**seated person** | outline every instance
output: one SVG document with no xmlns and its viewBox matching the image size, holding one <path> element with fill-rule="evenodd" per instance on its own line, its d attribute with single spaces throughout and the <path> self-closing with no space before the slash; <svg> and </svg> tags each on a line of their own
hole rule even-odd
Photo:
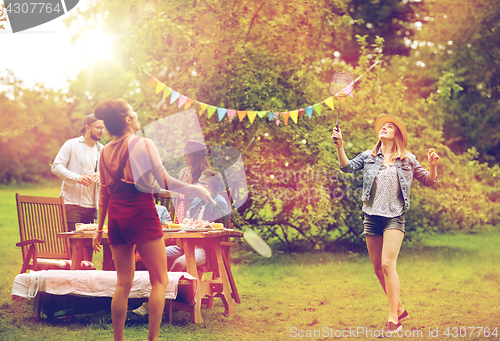
<svg viewBox="0 0 500 341">
<path fill-rule="evenodd" d="M 196 198 L 193 200 L 187 213 L 187 217 L 194 220 L 200 220 L 221 223 L 225 226 L 228 224 L 230 211 L 226 200 L 218 192 L 225 188 L 221 175 L 209 169 L 203 171 L 197 183 L 207 188 L 216 204 L 216 206 L 206 204 L 203 200 Z M 167 258 L 167 265 L 170 271 L 186 271 L 186 261 L 183 250 L 178 246 L 166 246 Z M 197 267 L 206 263 L 206 254 L 204 249 L 200 248 L 195 248 L 195 257 Z"/>
<path fill-rule="evenodd" d="M 166 207 L 162 205 L 156 204 L 156 207 L 158 215 L 162 224 L 167 223 L 172 221 L 172 220 L 168 211 Z"/>
</svg>

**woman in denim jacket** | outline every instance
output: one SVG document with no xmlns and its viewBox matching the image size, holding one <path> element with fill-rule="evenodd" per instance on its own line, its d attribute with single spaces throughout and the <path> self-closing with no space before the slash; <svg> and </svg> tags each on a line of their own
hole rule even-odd
<svg viewBox="0 0 500 341">
<path fill-rule="evenodd" d="M 430 171 L 425 170 L 418 162 L 415 156 L 406 150 L 407 144 L 407 133 L 405 127 L 399 119 L 390 115 L 383 115 L 375 121 L 375 133 L 378 138 L 378 142 L 372 150 L 368 150 L 358 155 L 352 160 L 348 159 L 344 150 L 342 136 L 340 129 L 333 128 L 332 137 L 336 144 L 341 170 L 345 172 L 363 170 L 363 190 L 362 195 L 364 218 L 364 233 L 369 254 L 377 277 L 388 298 L 389 304 L 389 312 L 387 326 L 387 330 L 398 331 L 402 329 L 401 322 L 409 316 L 400 300 L 400 283 L 396 268 L 396 263 L 405 232 L 405 209 L 410 208 L 410 187 L 414 178 L 426 186 L 431 186 L 437 182 L 437 165 L 439 157 L 432 148 L 428 150 L 428 157 Z"/>
</svg>

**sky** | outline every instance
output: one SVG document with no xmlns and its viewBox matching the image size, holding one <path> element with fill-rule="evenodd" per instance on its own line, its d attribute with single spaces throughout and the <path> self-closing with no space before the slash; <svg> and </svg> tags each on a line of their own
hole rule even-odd
<svg viewBox="0 0 500 341">
<path fill-rule="evenodd" d="M 64 90 L 67 86 L 67 77 L 76 77 L 79 71 L 89 66 L 89 55 L 82 52 L 82 45 L 71 44 L 71 34 L 67 30 L 63 22 L 67 14 L 39 26 L 13 34 L 8 25 L 6 31 L 0 31 L 0 74 L 9 69 L 29 87 L 34 86 L 38 82 L 56 90 Z M 74 11 L 85 1 L 80 1 Z"/>
</svg>

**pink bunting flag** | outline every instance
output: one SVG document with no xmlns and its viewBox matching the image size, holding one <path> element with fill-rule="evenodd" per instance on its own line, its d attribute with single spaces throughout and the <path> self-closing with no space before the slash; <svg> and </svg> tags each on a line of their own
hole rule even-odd
<svg viewBox="0 0 500 341">
<path fill-rule="evenodd" d="M 236 110 L 229 110 L 227 111 L 227 115 L 228 117 L 230 122 L 232 122 L 233 119 L 236 114 Z"/>
<path fill-rule="evenodd" d="M 180 95 L 178 103 L 178 108 L 179 108 L 183 105 L 184 105 L 187 100 L 187 97 L 183 95 Z"/>
</svg>

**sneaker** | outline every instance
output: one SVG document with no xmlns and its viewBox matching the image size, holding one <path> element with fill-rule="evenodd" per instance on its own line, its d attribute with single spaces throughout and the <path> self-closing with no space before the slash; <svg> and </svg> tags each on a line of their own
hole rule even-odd
<svg viewBox="0 0 500 341">
<path fill-rule="evenodd" d="M 132 310 L 132 312 L 140 316 L 144 316 L 148 314 L 149 313 L 148 306 L 148 302 L 144 302 L 139 308 Z"/>
<path fill-rule="evenodd" d="M 405 320 L 409 318 L 409 315 L 407 311 L 405 310 L 398 318 L 398 322 L 404 321 Z"/>
<path fill-rule="evenodd" d="M 386 330 L 392 332 L 397 332 L 403 329 L 401 323 L 394 324 L 393 322 L 389 321 L 386 325 Z"/>
</svg>

